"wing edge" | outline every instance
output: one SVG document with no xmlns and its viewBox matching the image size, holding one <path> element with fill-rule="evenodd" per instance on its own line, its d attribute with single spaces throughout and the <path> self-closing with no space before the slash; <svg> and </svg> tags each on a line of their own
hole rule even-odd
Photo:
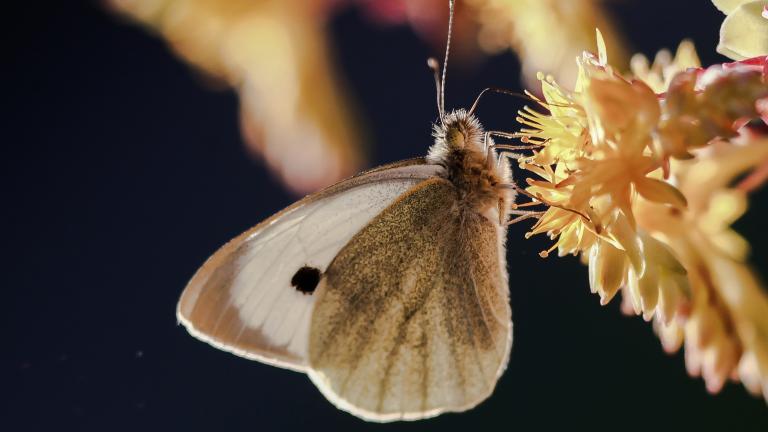
<svg viewBox="0 0 768 432">
<path fill-rule="evenodd" d="M 405 179 L 425 179 L 436 176 L 443 170 L 442 166 L 427 163 L 424 157 L 405 160 L 377 167 L 341 181 L 318 192 L 306 196 L 235 237 L 216 250 L 197 270 L 186 284 L 176 305 L 176 313 L 177 323 L 183 326 L 191 336 L 216 348 L 247 359 L 286 369 L 305 373 L 309 371 L 308 365 L 299 362 L 303 359 L 292 359 L 275 353 L 271 356 L 236 348 L 235 346 L 221 343 L 214 338 L 196 328 L 195 324 L 186 316 L 191 312 L 201 291 L 211 274 L 243 243 L 280 218 L 310 203 L 380 179 L 392 180 Z M 413 171 L 413 167 L 423 167 L 424 171 Z"/>
</svg>

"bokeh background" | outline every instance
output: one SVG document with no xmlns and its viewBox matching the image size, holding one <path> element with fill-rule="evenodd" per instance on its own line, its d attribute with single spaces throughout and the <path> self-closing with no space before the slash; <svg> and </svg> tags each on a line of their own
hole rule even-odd
<svg viewBox="0 0 768 432">
<path fill-rule="evenodd" d="M 617 300 L 605 308 L 588 289 L 586 269 L 574 259 L 541 258 L 536 254 L 549 244 L 545 238 L 523 240 L 527 224 L 511 227 L 508 250 L 515 338 L 511 361 L 493 396 L 474 410 L 416 423 L 368 424 L 332 407 L 303 375 L 244 360 L 197 341 L 175 322 L 175 303 L 186 282 L 202 262 L 224 242 L 298 198 L 243 144 L 237 95 L 229 89 L 212 90 L 206 78 L 173 55 L 163 40 L 117 17 L 100 3 L 59 2 L 43 6 L 29 3 L 7 11 L 1 180 L 3 192 L 3 328 L 8 331 L 3 357 L 6 430 L 247 430 L 352 429 L 428 430 L 584 428 L 602 429 L 768 430 L 766 401 L 749 396 L 739 384 L 729 384 L 719 396 L 707 395 L 702 381 L 686 376 L 682 355 L 666 355 L 648 323 L 621 315 Z M 423 155 L 431 141 L 429 128 L 436 117 L 434 83 L 424 60 L 430 56 L 442 57 L 442 47 L 407 26 L 373 21 L 361 7 L 342 6 L 326 24 L 342 85 L 352 102 L 368 166 Z M 708 1 L 616 1 L 604 5 L 632 51 L 650 55 L 689 36 L 696 44 L 704 65 L 726 60 L 714 52 L 722 15 Z M 467 107 L 481 88 L 492 85 L 521 90 L 520 63 L 513 53 L 450 63 L 447 85 L 447 106 Z M 753 196 L 750 212 L 735 225 L 753 243 L 753 262 L 765 277 L 768 254 L 764 231 L 768 194 L 764 189 Z M 490 96 L 479 109 L 480 120 L 490 129 L 511 130 L 520 101 Z"/>
</svg>

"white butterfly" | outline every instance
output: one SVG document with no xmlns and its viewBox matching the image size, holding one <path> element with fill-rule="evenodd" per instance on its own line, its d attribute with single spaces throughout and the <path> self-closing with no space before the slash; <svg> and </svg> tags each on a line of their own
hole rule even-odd
<svg viewBox="0 0 768 432">
<path fill-rule="evenodd" d="M 198 270 L 184 291 L 178 305 L 178 319 L 192 335 L 216 347 L 250 359 L 306 373 L 325 396 L 338 407 L 364 419 L 376 421 L 413 420 L 472 408 L 491 394 L 507 363 L 513 337 L 505 256 L 506 222 L 511 210 L 516 191 L 506 158 L 509 154 L 497 155 L 495 150 L 519 148 L 494 144 L 473 114 L 474 109 L 443 112 L 445 68 L 442 79 L 437 78 L 440 121 L 434 128 L 435 142 L 425 158 L 407 160 L 368 171 L 301 200 L 227 243 Z"/>
</svg>

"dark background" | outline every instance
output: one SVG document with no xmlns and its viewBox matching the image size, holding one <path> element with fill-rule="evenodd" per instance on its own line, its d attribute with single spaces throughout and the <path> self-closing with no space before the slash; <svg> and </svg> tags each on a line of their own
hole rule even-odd
<svg viewBox="0 0 768 432">
<path fill-rule="evenodd" d="M 768 430 L 768 410 L 764 401 L 748 395 L 740 385 L 729 384 L 719 396 L 707 395 L 702 380 L 687 377 L 682 355 L 666 356 L 647 322 L 619 314 L 617 301 L 604 308 L 588 290 L 586 271 L 575 259 L 540 259 L 536 253 L 548 245 L 547 239 L 522 240 L 527 225 L 511 229 L 508 254 L 514 322 L 514 345 L 510 365 L 491 398 L 472 411 L 416 423 L 370 425 L 332 407 L 303 375 L 243 360 L 193 339 L 175 320 L 175 303 L 188 278 L 215 249 L 232 237 L 295 200 L 246 153 L 239 134 L 236 97 L 232 93 L 207 91 L 196 74 L 169 53 L 163 42 L 106 14 L 97 4 L 64 2 L 43 6 L 29 2 L 26 10 L 5 10 L 2 170 L 3 329 L 9 329 L 2 355 L 10 385 L 2 384 L 4 420 L 14 430 L 211 430 L 361 429 L 456 430 L 493 427 L 514 430 L 555 427 L 600 429 L 683 427 L 687 430 Z M 383 28 L 372 24 L 355 10 L 347 10 L 331 22 L 339 60 L 369 128 L 372 165 L 424 154 L 430 142 L 430 121 L 435 119 L 434 86 L 424 58 L 441 54 L 424 44 L 406 27 Z M 722 15 L 707 1 L 612 2 L 611 9 L 636 50 L 650 55 L 689 36 L 695 40 L 705 65 L 724 60 L 713 52 Z M 518 61 L 509 54 L 495 57 L 473 68 L 453 67 L 449 73 L 447 105 L 468 106 L 479 89 L 489 84 L 519 89 Z M 765 191 L 754 197 L 752 210 L 736 227 L 753 241 L 755 263 L 764 270 L 768 248 L 758 240 L 768 204 Z M 490 97 L 478 112 L 486 127 L 509 129 L 518 102 Z"/>
</svg>

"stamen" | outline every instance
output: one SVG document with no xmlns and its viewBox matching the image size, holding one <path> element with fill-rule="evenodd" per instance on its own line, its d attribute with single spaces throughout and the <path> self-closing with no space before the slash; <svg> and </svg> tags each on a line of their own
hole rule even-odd
<svg viewBox="0 0 768 432">
<path fill-rule="evenodd" d="M 560 208 L 561 209 L 578 215 L 583 218 L 587 222 L 591 222 L 590 218 L 585 215 L 579 211 L 574 209 L 569 208 L 553 203 L 547 200 L 539 195 L 532 194 L 514 183 L 504 184 L 497 185 L 503 188 L 511 189 L 541 203 L 550 207 Z"/>
<path fill-rule="evenodd" d="M 539 255 L 542 258 L 547 258 L 552 251 L 558 247 L 558 243 L 555 243 L 548 249 L 540 252 Z"/>
<path fill-rule="evenodd" d="M 523 204 L 518 204 L 516 203 L 512 205 L 512 209 L 515 209 L 528 207 L 540 205 L 544 205 L 542 203 L 538 202 L 530 201 L 532 202 L 521 203 Z"/>
</svg>

